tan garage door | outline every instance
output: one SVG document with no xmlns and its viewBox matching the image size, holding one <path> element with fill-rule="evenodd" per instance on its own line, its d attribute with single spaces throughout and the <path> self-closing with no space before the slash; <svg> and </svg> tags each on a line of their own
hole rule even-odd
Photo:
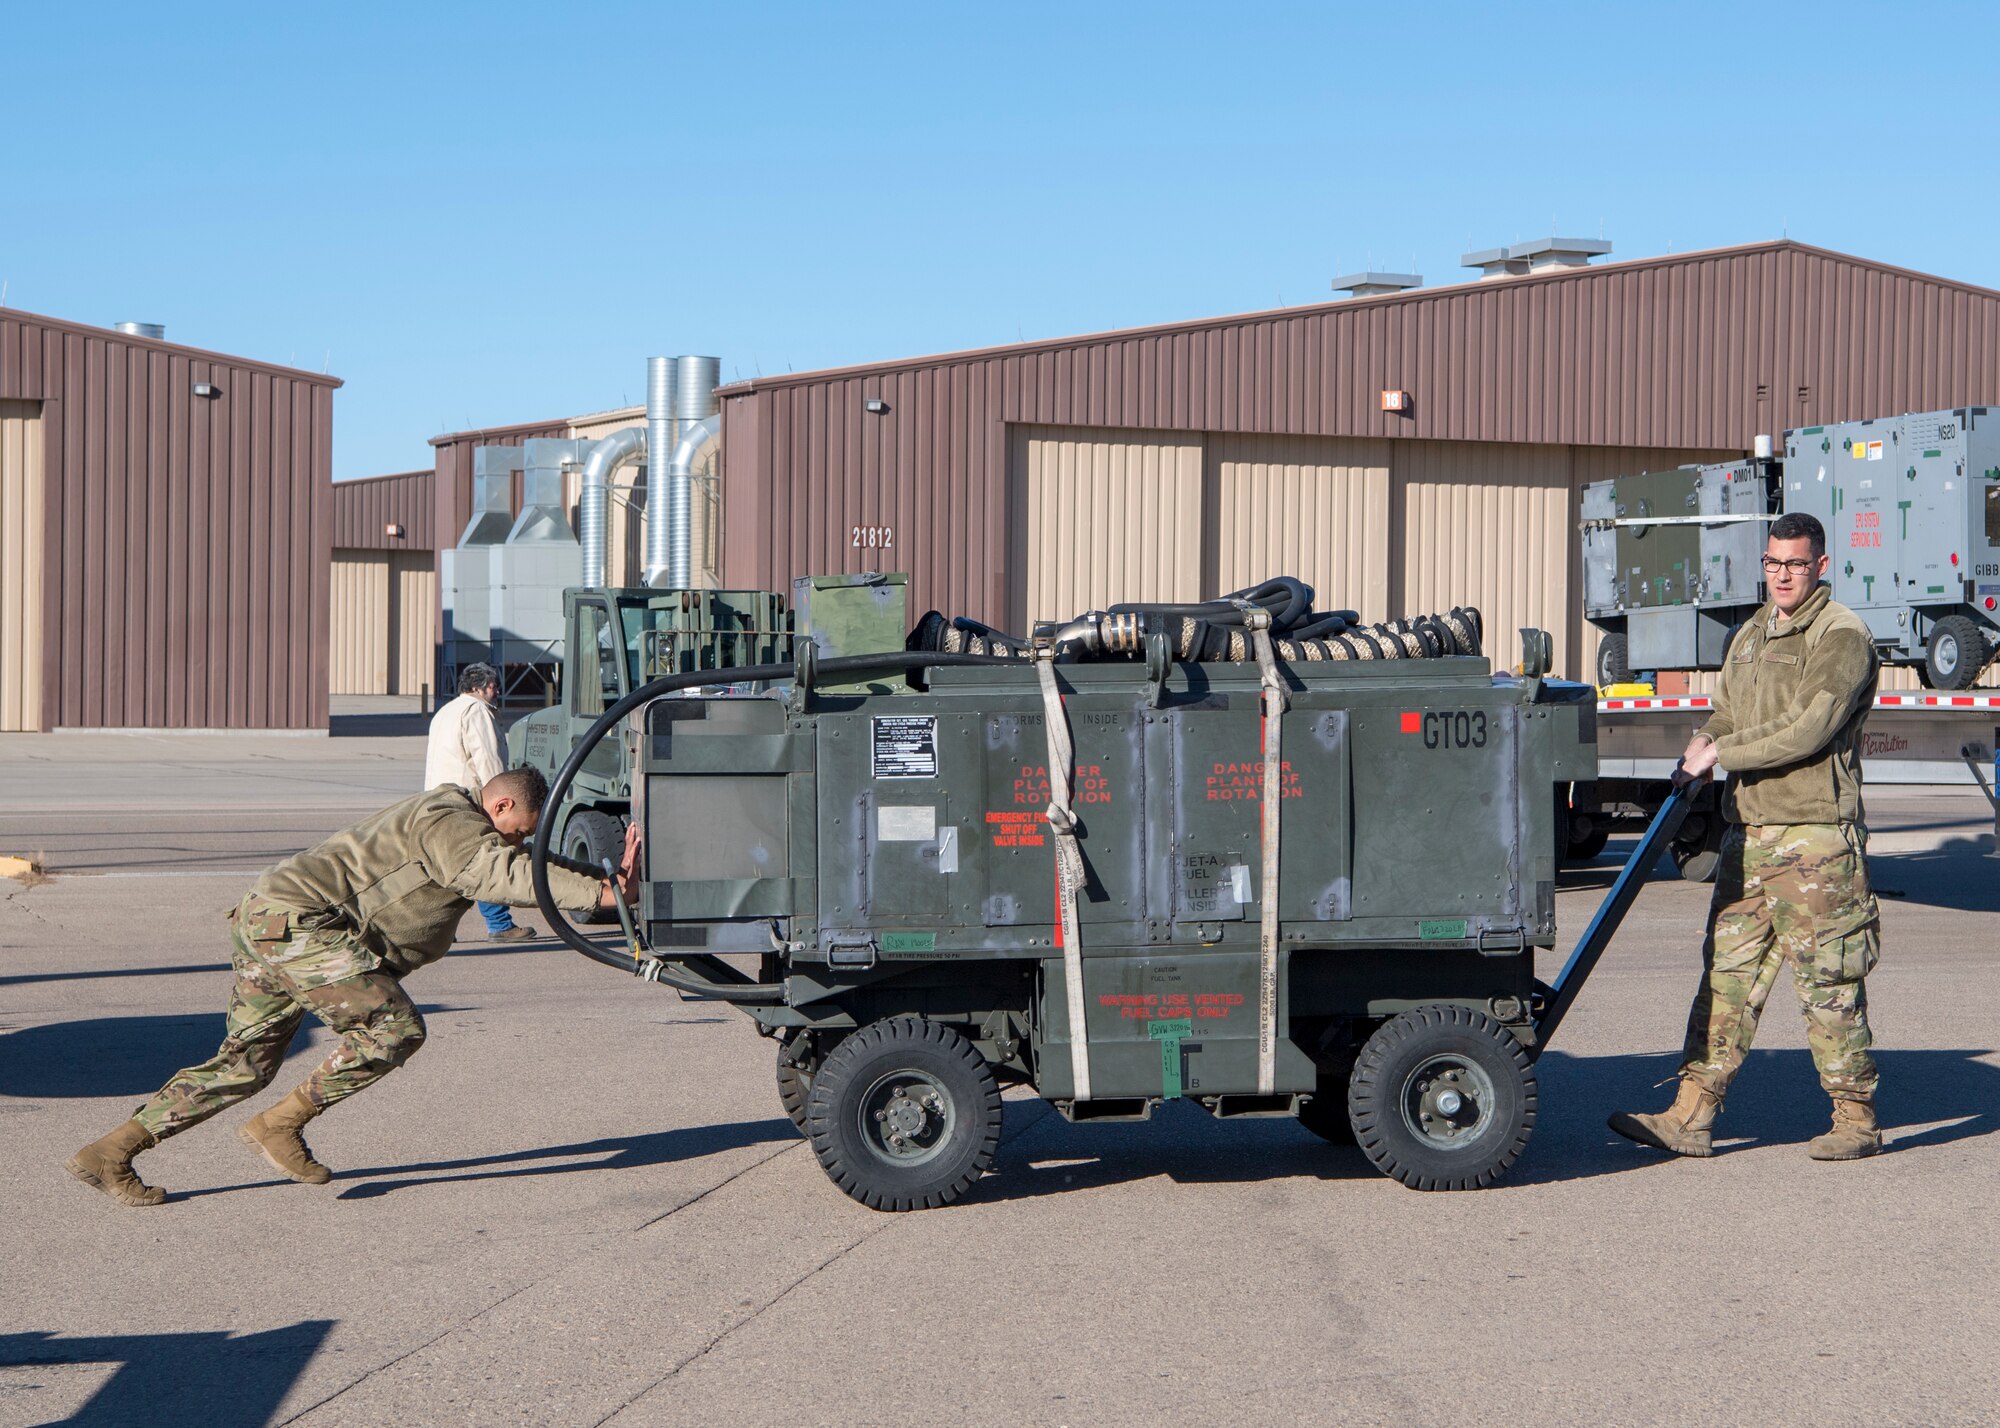
<svg viewBox="0 0 2000 1428">
<path fill-rule="evenodd" d="M 1273 576 L 1294 575 L 1313 585 L 1320 609 L 1354 609 L 1371 621 L 1400 615 L 1391 604 L 1391 441 L 1218 433 L 1209 439 L 1208 518 L 1212 594 L 1236 590 Z"/>
<path fill-rule="evenodd" d="M 1201 523 L 1204 443 L 1200 434 L 1023 426 L 1010 430 L 1010 569 L 1021 634 L 1037 620 L 1060 619 L 1116 601 L 1179 601 L 1199 598 L 1202 582 Z"/>
<path fill-rule="evenodd" d="M 0 732 L 39 731 L 42 726 L 41 668 L 43 653 L 44 456 L 40 403 L 0 400 Z"/>
<path fill-rule="evenodd" d="M 391 678 L 391 694 L 419 695 L 435 680 L 435 651 L 434 636 L 437 595 L 436 557 L 432 552 L 397 552 L 390 555 L 391 649 L 387 664 Z"/>
<path fill-rule="evenodd" d="M 332 556 L 331 604 L 330 693 L 340 695 L 376 695 L 389 693 L 389 666 L 391 582 L 389 552 L 338 548 Z"/>
</svg>

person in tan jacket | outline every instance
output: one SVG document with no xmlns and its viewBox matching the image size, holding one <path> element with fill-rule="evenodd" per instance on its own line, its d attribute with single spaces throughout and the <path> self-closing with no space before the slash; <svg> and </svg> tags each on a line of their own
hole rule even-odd
<svg viewBox="0 0 2000 1428">
<path fill-rule="evenodd" d="M 301 1128 L 331 1105 L 375 1083 L 415 1054 L 425 1041 L 425 1021 L 400 985 L 403 977 L 449 952 L 460 919 L 476 898 L 518 905 L 534 902 L 530 859 L 524 848 L 547 796 L 547 783 L 537 770 L 522 768 L 496 774 L 476 795 L 453 783 L 409 797 L 267 870 L 230 914 L 234 986 L 228 1002 L 225 1039 L 213 1059 L 177 1073 L 120 1128 L 77 1153 L 66 1166 L 78 1179 L 130 1206 L 156 1205 L 166 1197 L 132 1171 L 132 1156 L 260 1091 L 272 1081 L 305 1014 L 312 1013 L 339 1037 L 331 1051 L 296 1090 L 239 1129 L 239 1137 L 278 1171 L 302 1183 L 326 1183 L 332 1174 L 306 1147 Z M 547 872 L 557 905 L 576 912 L 616 905 L 613 885 L 552 865 Z M 620 883 L 629 898 L 637 877 L 637 828 L 628 832 Z"/>
<path fill-rule="evenodd" d="M 1727 1089 L 1750 1049 L 1762 1008 L 1782 969 L 1789 963 L 1821 1084 L 1833 1101 L 1833 1127 L 1808 1147 L 1814 1160 L 1847 1160 L 1875 1154 L 1881 1147 L 1865 982 L 1879 955 L 1879 907 L 1868 881 L 1860 753 L 1862 727 L 1877 691 L 1878 661 L 1869 630 L 1821 584 L 1829 563 L 1823 528 L 1812 516 L 1792 512 L 1773 522 L 1763 563 L 1770 600 L 1731 639 L 1711 717 L 1687 745 L 1674 779 L 1681 784 L 1726 772 L 1722 811 L 1727 824 L 1703 952 L 1704 974 L 1688 1017 L 1677 1098 L 1664 1113 L 1615 1113 L 1609 1127 L 1632 1140 L 1689 1157 L 1712 1155 L 1712 1128 Z"/>
<path fill-rule="evenodd" d="M 499 673 L 490 665 L 475 662 L 461 670 L 458 681 L 459 695 L 439 709 L 428 725 L 424 783 L 426 789 L 455 785 L 475 793 L 505 767 L 495 710 L 500 694 Z M 506 903 L 482 900 L 476 904 L 491 940 L 507 942 L 533 940 L 538 930 L 516 924 Z"/>
</svg>

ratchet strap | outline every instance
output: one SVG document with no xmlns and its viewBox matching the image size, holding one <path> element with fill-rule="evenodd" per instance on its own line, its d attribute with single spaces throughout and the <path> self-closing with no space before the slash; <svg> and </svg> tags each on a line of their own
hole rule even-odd
<svg viewBox="0 0 2000 1428">
<path fill-rule="evenodd" d="M 1261 682 L 1263 778 L 1260 798 L 1262 867 L 1259 897 L 1261 913 L 1259 952 L 1258 1095 L 1274 1094 L 1278 972 L 1280 823 L 1282 792 L 1281 734 L 1283 713 L 1288 706 L 1288 690 L 1278 669 L 1269 629 L 1270 612 L 1246 601 L 1239 601 L 1246 628 L 1250 631 Z"/>
<path fill-rule="evenodd" d="M 1053 669 L 1054 649 L 1044 646 L 1033 653 L 1043 700 L 1047 741 L 1050 797 L 1045 816 L 1054 834 L 1058 911 L 1063 952 L 1066 1012 L 1069 1030 L 1074 1101 L 1090 1101 L 1091 1091 L 1082 952 L 1077 916 L 1077 900 L 1084 881 L 1084 867 L 1071 806 L 1074 753 L 1073 740 Z"/>
</svg>

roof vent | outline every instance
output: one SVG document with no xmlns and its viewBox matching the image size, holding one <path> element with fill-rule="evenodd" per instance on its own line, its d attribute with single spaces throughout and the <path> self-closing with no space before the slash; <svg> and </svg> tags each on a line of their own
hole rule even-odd
<svg viewBox="0 0 2000 1428">
<path fill-rule="evenodd" d="M 115 326 L 115 330 L 128 335 L 154 340 L 163 340 L 165 333 L 164 325 L 138 322 L 117 322 Z"/>
<path fill-rule="evenodd" d="M 1347 293 L 1354 297 L 1367 297 L 1413 289 L 1422 286 L 1422 275 L 1368 271 L 1337 277 L 1331 282 L 1333 290 Z"/>
<path fill-rule="evenodd" d="M 1593 257 L 1611 253 L 1613 244 L 1603 239 L 1549 237 L 1519 242 L 1503 247 L 1468 252 L 1461 257 L 1461 266 L 1480 270 L 1481 279 L 1518 275 L 1587 266 Z"/>
</svg>

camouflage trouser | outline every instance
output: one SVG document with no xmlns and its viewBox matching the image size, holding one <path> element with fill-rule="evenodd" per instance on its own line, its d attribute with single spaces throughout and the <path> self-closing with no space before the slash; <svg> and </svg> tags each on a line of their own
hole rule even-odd
<svg viewBox="0 0 2000 1428">
<path fill-rule="evenodd" d="M 1681 1072 L 1721 1096 L 1751 1047 L 1760 1014 L 1783 965 L 1789 961 L 1806 1022 L 1809 1045 L 1823 1087 L 1835 1100 L 1872 1100 L 1876 1085 L 1864 979 L 1878 959 L 1878 907 L 1868 882 L 1865 858 L 1866 830 L 1857 825 L 1730 826 L 1725 834 L 1704 949 L 1704 978 L 1689 1014 Z"/>
<path fill-rule="evenodd" d="M 301 1089 L 322 1108 L 369 1086 L 415 1054 L 426 1038 L 423 1019 L 391 973 L 378 970 L 315 985 L 303 985 L 283 969 L 288 953 L 310 936 L 323 945 L 333 934 L 291 928 L 282 914 L 267 915 L 248 899 L 232 917 L 232 963 L 236 978 L 227 1009 L 225 1040 L 210 1061 L 179 1071 L 134 1116 L 157 1139 L 171 1136 L 262 1090 L 271 1082 L 307 1011 L 340 1036 L 331 1053 L 311 1072 Z"/>
</svg>

